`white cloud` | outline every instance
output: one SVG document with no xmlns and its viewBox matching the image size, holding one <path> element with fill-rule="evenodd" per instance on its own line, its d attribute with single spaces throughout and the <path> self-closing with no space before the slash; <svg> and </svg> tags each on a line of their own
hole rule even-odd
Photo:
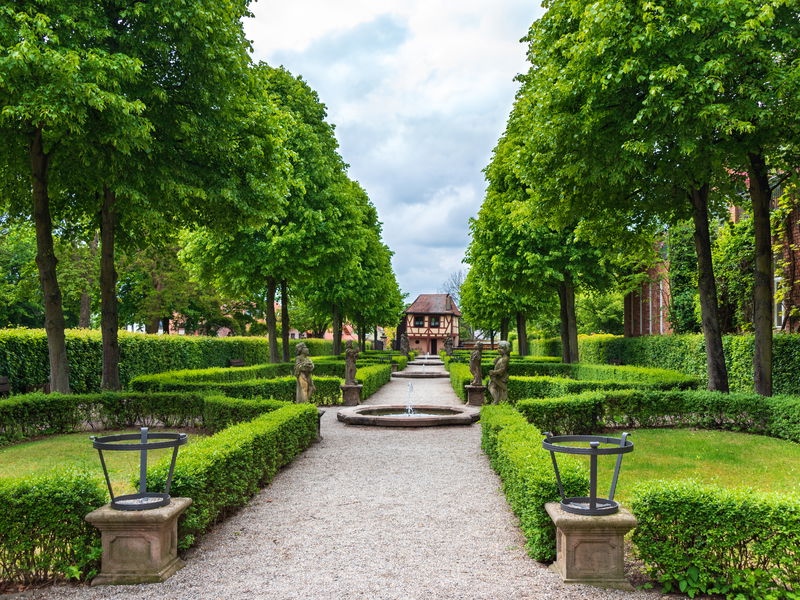
<svg viewBox="0 0 800 600">
<path fill-rule="evenodd" d="M 468 218 L 476 214 L 484 192 L 482 171 L 503 128 L 517 87 L 513 77 L 526 69 L 524 45 L 518 42 L 543 9 L 527 0 L 459 0 L 408 0 L 402 3 L 373 0 L 294 0 L 290 3 L 261 0 L 254 7 L 255 18 L 246 22 L 246 31 L 254 43 L 254 58 L 285 66 L 294 73 L 303 75 L 328 107 L 330 120 L 335 123 L 343 157 L 351 166 L 350 175 L 364 184 L 384 223 L 384 238 L 395 252 L 394 265 L 401 287 L 413 298 L 419 293 L 436 291 L 451 272 L 459 269 L 468 237 Z"/>
</svg>

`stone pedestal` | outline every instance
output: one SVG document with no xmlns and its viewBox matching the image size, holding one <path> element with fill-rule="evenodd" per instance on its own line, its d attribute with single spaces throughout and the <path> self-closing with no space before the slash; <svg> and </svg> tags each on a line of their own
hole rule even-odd
<svg viewBox="0 0 800 600">
<path fill-rule="evenodd" d="M 394 373 L 398 371 L 398 367 L 397 363 L 391 363 L 391 372 Z"/>
<path fill-rule="evenodd" d="M 478 386 L 470 385 L 466 385 L 465 387 L 467 394 L 467 404 L 471 406 L 482 406 L 484 403 L 486 387 L 482 385 Z"/>
<path fill-rule="evenodd" d="M 589 516 L 577 515 L 565 512 L 557 502 L 546 503 L 545 508 L 557 527 L 557 559 L 551 568 L 560 575 L 565 583 L 578 583 L 613 589 L 629 590 L 633 589 L 624 574 L 624 535 L 637 525 L 635 517 L 622 507 L 617 514 L 600 516 Z"/>
<path fill-rule="evenodd" d="M 363 386 L 361 384 L 349 385 L 344 385 L 340 386 L 343 393 L 343 406 L 357 406 L 360 402 L 360 394 Z"/>
<path fill-rule="evenodd" d="M 172 498 L 169 505 L 156 509 L 141 511 L 118 511 L 106 505 L 88 514 L 85 519 L 101 531 L 102 552 L 102 564 L 100 573 L 92 580 L 92 585 L 104 585 L 154 583 L 163 582 L 185 565 L 177 555 L 177 519 L 192 503 L 191 498 Z"/>
</svg>

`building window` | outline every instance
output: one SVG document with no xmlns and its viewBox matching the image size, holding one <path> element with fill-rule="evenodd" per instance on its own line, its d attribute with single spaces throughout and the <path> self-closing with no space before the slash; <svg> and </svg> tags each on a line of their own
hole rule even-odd
<svg viewBox="0 0 800 600">
<path fill-rule="evenodd" d="M 783 327 L 784 317 L 784 303 L 776 298 L 775 302 L 774 317 L 774 324 L 775 328 L 780 329 Z M 777 298 L 782 280 L 781 277 L 774 277 L 774 293 Z"/>
<path fill-rule="evenodd" d="M 424 317 L 422 316 L 415 316 L 414 319 L 414 327 L 424 327 Z"/>
<path fill-rule="evenodd" d="M 415 342 L 415 344 L 420 344 L 420 340 L 418 339 L 416 339 Z"/>
<path fill-rule="evenodd" d="M 438 316 L 431 316 L 430 319 L 430 327 L 432 328 L 436 328 L 440 327 L 440 317 Z"/>
</svg>

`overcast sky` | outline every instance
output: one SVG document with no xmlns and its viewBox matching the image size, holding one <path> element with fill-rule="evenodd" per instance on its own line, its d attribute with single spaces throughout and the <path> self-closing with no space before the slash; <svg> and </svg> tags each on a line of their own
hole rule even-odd
<svg viewBox="0 0 800 600">
<path fill-rule="evenodd" d="M 524 45 L 518 42 L 542 11 L 536 0 L 291 0 L 259 0 L 253 7 L 255 17 L 244 24 L 254 47 L 254 58 L 285 67 L 308 81 L 328 108 L 329 121 L 335 124 L 342 156 L 350 166 L 350 176 L 362 184 L 376 206 L 384 226 L 384 240 L 395 253 L 393 264 L 402 290 L 413 300 L 420 293 L 436 293 L 450 274 L 465 267 L 461 263 L 468 238 L 468 219 L 477 213 L 485 188 L 482 171 L 503 128 L 517 88 L 513 77 L 526 70 Z"/>
</svg>

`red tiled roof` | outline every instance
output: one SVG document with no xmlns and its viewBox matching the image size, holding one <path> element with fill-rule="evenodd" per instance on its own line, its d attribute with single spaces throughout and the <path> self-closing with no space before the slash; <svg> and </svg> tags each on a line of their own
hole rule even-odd
<svg viewBox="0 0 800 600">
<path fill-rule="evenodd" d="M 462 316 L 452 297 L 448 294 L 420 294 L 417 298 L 405 312 L 409 314 L 453 314 L 457 316 Z"/>
</svg>

